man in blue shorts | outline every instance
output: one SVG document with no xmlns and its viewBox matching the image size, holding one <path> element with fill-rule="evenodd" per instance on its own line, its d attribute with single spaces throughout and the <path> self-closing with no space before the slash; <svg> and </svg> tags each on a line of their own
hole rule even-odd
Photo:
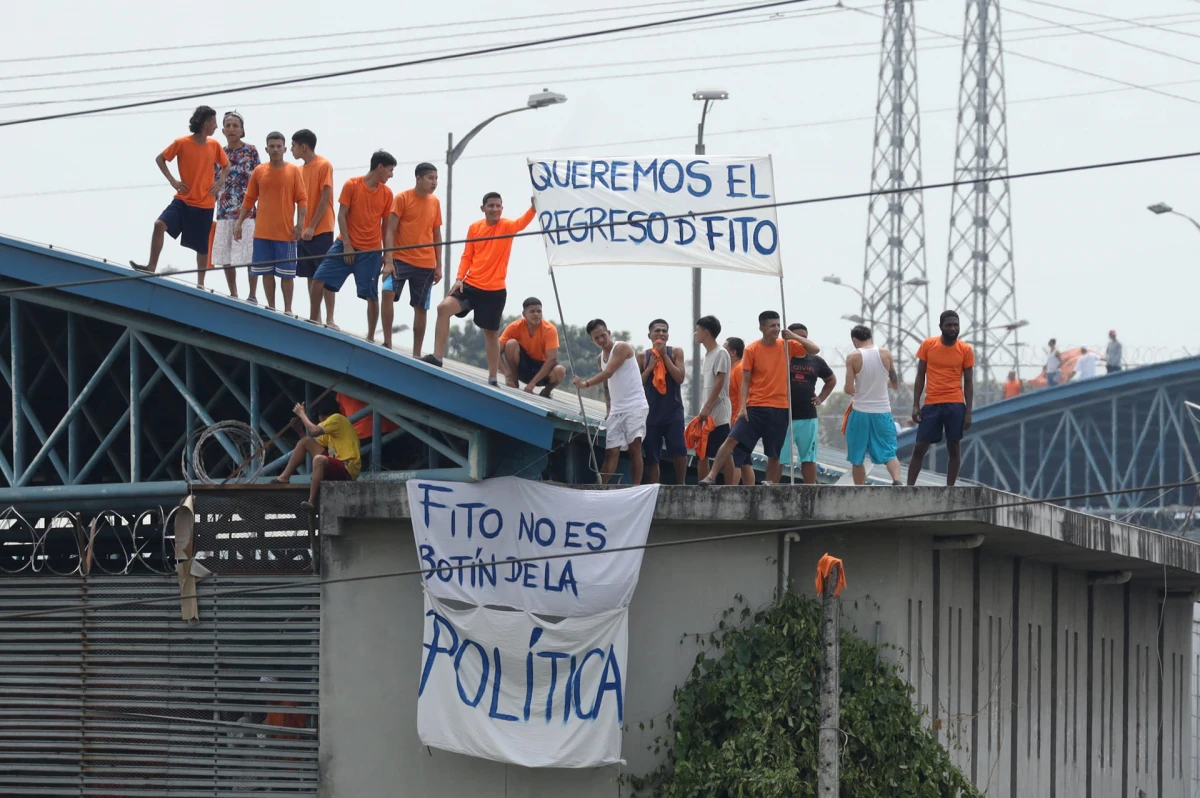
<svg viewBox="0 0 1200 798">
<path fill-rule="evenodd" d="M 915 485 L 921 471 L 923 460 L 931 444 L 946 440 L 947 458 L 946 477 L 948 486 L 955 485 L 960 465 L 960 441 L 972 422 L 974 352 L 972 347 L 959 339 L 960 322 L 956 311 L 948 310 L 942 313 L 939 320 L 940 336 L 927 338 L 917 350 L 918 366 L 914 389 L 913 421 L 919 425 L 908 471 L 908 485 Z M 925 404 L 921 406 L 921 399 L 927 388 Z"/>
<path fill-rule="evenodd" d="M 306 223 L 297 242 L 297 276 L 306 279 L 308 294 L 308 306 L 317 297 L 319 309 L 320 300 L 324 298 L 327 304 L 327 318 L 332 321 L 333 292 L 313 291 L 313 278 L 317 268 L 332 245 L 335 222 L 333 191 L 333 167 L 327 159 L 314 153 L 318 138 L 311 130 L 302 129 L 293 134 L 291 149 L 293 157 L 304 163 L 301 168 L 309 201 Z M 313 320 L 320 323 L 320 316 Z"/>
<path fill-rule="evenodd" d="M 379 313 L 377 281 L 383 264 L 381 253 L 385 226 L 391 211 L 393 196 L 386 184 L 391 177 L 397 162 L 391 154 L 379 149 L 372 155 L 369 172 L 365 176 L 351 178 L 344 184 L 339 197 L 338 227 L 340 234 L 314 275 L 309 319 L 318 321 L 322 291 L 336 293 L 350 275 L 354 274 L 357 296 L 368 303 L 368 341 L 373 342 Z M 330 312 L 326 322 L 329 327 L 336 329 Z M 327 311 L 333 308 L 327 302 Z"/>
<path fill-rule="evenodd" d="M 836 378 L 824 359 L 814 353 L 800 357 L 792 357 L 790 361 L 791 421 L 790 434 L 784 443 L 782 458 L 785 463 L 793 462 L 792 446 L 796 448 L 795 458 L 799 463 L 804 484 L 817 484 L 817 455 L 819 431 L 818 408 L 830 395 L 837 383 Z M 809 335 L 806 325 L 797 323 L 789 325 L 789 330 L 805 338 Z M 818 379 L 824 381 L 820 393 L 815 392 Z"/>
<path fill-rule="evenodd" d="M 252 173 L 234 231 L 234 239 L 241 241 L 243 222 L 257 205 L 253 242 L 251 274 L 262 277 L 268 307 L 275 309 L 275 277 L 281 280 L 285 312 L 291 316 L 294 279 L 296 275 L 296 241 L 304 227 L 308 199 L 301 169 L 295 165 L 284 161 L 286 141 L 282 133 L 270 132 L 267 138 L 268 163 L 258 166 Z"/>
<path fill-rule="evenodd" d="M 867 474 L 865 460 L 869 453 L 872 463 L 885 465 L 894 485 L 900 485 L 901 468 L 897 456 L 896 430 L 888 390 L 899 388 L 891 353 L 874 345 L 872 329 L 859 324 L 850 331 L 855 351 L 846 357 L 846 373 L 845 392 L 853 398 L 845 429 L 848 459 L 852 466 L 853 481 L 857 486 L 866 484 Z"/>
</svg>

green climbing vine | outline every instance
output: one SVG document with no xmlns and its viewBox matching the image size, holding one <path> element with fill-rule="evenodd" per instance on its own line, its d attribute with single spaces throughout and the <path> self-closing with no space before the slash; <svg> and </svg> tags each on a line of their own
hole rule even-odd
<svg viewBox="0 0 1200 798">
<path fill-rule="evenodd" d="M 675 711 L 666 717 L 667 733 L 655 739 L 652 747 L 666 747 L 666 761 L 648 776 L 628 780 L 635 790 L 664 798 L 805 798 L 816 795 L 819 716 L 820 642 L 820 603 L 788 593 L 777 606 L 757 612 L 743 606 L 739 625 L 722 620 L 720 629 L 707 637 L 710 649 L 700 653 L 686 683 L 675 690 Z M 898 667 L 878 655 L 878 648 L 843 629 L 841 639 L 841 798 L 978 798 L 981 794 L 952 762 L 947 751 L 924 726 L 912 703 L 910 686 L 898 676 Z"/>
</svg>

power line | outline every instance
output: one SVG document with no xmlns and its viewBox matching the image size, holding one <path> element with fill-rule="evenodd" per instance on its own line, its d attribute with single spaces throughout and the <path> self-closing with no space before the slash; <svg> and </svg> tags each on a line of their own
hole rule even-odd
<svg viewBox="0 0 1200 798">
<path fill-rule="evenodd" d="M 848 519 L 663 541 L 594 550 L 583 549 L 566 553 L 536 555 L 528 557 L 505 560 L 504 564 L 518 564 L 624 553 L 745 539 L 797 532 L 808 533 L 866 523 L 886 524 L 971 513 L 976 513 L 1150 491 L 1177 489 L 1200 484 L 1192 479 L 1179 482 L 1089 492 L 1037 499 L 1033 498 L 984 504 L 954 509 L 912 512 L 871 519 Z M 174 602 L 191 599 L 212 599 L 296 589 L 293 583 L 278 583 L 248 588 L 238 588 L 188 595 L 151 597 L 107 602 L 82 602 L 72 605 L 22 612 L 0 614 L 0 622 L 6 621 Z M 321 586 L 406 577 L 459 572 L 480 567 L 476 562 L 460 564 L 320 580 Z M 694 487 L 698 491 L 721 491 L 723 487 Z M 1147 533 L 1175 538 L 1167 533 L 1147 529 Z M 1068 508 L 1061 508 L 1069 512 L 1079 512 Z"/>
<path fill-rule="evenodd" d="M 1008 12 L 1037 21 L 1070 29 L 1088 35 L 1136 49 L 1170 58 L 1194 65 L 1200 66 L 1200 62 L 1177 54 L 1113 37 L 1101 32 L 1083 29 L 1075 25 L 1068 23 L 1057 22 L 1022 11 L 1009 8 Z"/>
<path fill-rule="evenodd" d="M 955 180 L 896 188 L 872 190 L 796 200 L 781 201 L 715 209 L 705 209 L 705 213 L 737 213 L 749 211 L 801 206 L 966 186 L 976 186 L 998 181 L 1007 181 L 1154 163 L 1167 162 L 1200 157 L 1200 151 L 1188 152 L 1038 170 L 966 180 Z M 178 269 L 151 273 L 141 272 L 75 281 L 0 289 L 0 296 L 46 290 L 81 287 L 134 280 L 176 276 L 210 271 L 205 269 Z M 454 240 L 445 243 L 463 245 L 469 241 L 478 242 L 513 239 L 561 233 L 565 230 L 582 231 L 647 223 L 643 220 L 571 225 L 567 228 L 527 231 L 509 234 Z M 327 256 L 305 256 L 220 267 L 216 268 L 238 268 L 323 259 Z M 428 246 L 426 243 L 356 251 L 360 254 L 391 253 Z M 693 212 L 655 217 L 664 221 L 696 218 Z"/>
<path fill-rule="evenodd" d="M 1138 21 L 1149 19 L 1151 17 L 1137 17 L 1126 19 L 1115 17 L 1075 8 L 1063 6 L 1041 0 L 1023 0 L 1031 4 L 1049 7 L 1061 10 L 1090 16 L 1110 21 L 1131 22 L 1137 27 L 1156 30 L 1199 39 L 1200 35 L 1186 31 L 1181 31 L 1165 26 L 1146 24 Z"/>
<path fill-rule="evenodd" d="M 594 38 L 622 32 L 660 27 L 705 19 L 715 19 L 748 12 L 788 6 L 811 1 L 807 0 L 773 0 L 754 6 L 688 16 L 571 34 L 539 40 L 501 45 L 441 56 L 430 57 L 316 75 L 290 78 L 253 84 L 215 93 L 222 94 L 255 90 L 353 75 L 504 52 L 512 52 L 546 44 Z M 0 121 L 0 128 L 51 120 L 91 115 L 104 112 L 121 110 L 205 97 L 207 93 L 192 93 L 170 98 L 152 99 L 106 107 Z"/>
</svg>

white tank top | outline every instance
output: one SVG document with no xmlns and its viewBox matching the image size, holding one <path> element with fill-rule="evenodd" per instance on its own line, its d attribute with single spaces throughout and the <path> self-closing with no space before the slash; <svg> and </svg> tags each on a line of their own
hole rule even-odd
<svg viewBox="0 0 1200 798">
<path fill-rule="evenodd" d="M 637 412 L 645 414 L 649 408 L 636 357 L 631 357 L 622 362 L 608 381 L 610 404 L 609 416 L 622 413 Z M 600 360 L 602 369 L 606 368 L 611 358 L 601 351 Z"/>
<path fill-rule="evenodd" d="M 890 415 L 892 411 L 888 391 L 888 372 L 876 347 L 857 349 L 862 358 L 862 367 L 855 379 L 855 394 L 852 401 L 853 408 L 857 411 L 865 413 L 886 413 Z"/>
</svg>

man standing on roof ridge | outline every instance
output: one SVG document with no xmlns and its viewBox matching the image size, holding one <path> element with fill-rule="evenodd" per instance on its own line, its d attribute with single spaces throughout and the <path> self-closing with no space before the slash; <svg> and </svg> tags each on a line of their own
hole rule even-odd
<svg viewBox="0 0 1200 798">
<path fill-rule="evenodd" d="M 913 421 L 919 425 L 908 471 L 907 484 L 915 485 L 921 471 L 924 458 L 931 444 L 940 443 L 945 436 L 947 453 L 946 486 L 955 485 L 960 465 L 960 441 L 972 422 L 974 353 L 972 347 L 958 338 L 960 325 L 958 314 L 951 309 L 940 314 L 939 323 L 941 335 L 926 339 L 917 350 L 918 365 L 914 388 Z M 928 392 L 923 407 L 920 400 L 928 385 Z M 1049 348 L 1054 349 L 1053 338 Z"/>
<path fill-rule="evenodd" d="M 422 162 L 415 167 L 415 187 L 396 193 L 386 228 L 384 246 L 387 251 L 384 257 L 381 313 L 383 346 L 392 348 L 393 307 L 407 282 L 409 289 L 409 301 L 413 311 L 412 335 L 413 339 L 412 356 L 420 359 L 425 334 L 432 287 L 442 280 L 442 219 L 439 200 L 434 194 L 438 184 L 438 170 L 432 163 Z M 393 252 L 392 247 L 412 247 Z M 426 243 L 432 246 L 413 247 Z"/>
</svg>

